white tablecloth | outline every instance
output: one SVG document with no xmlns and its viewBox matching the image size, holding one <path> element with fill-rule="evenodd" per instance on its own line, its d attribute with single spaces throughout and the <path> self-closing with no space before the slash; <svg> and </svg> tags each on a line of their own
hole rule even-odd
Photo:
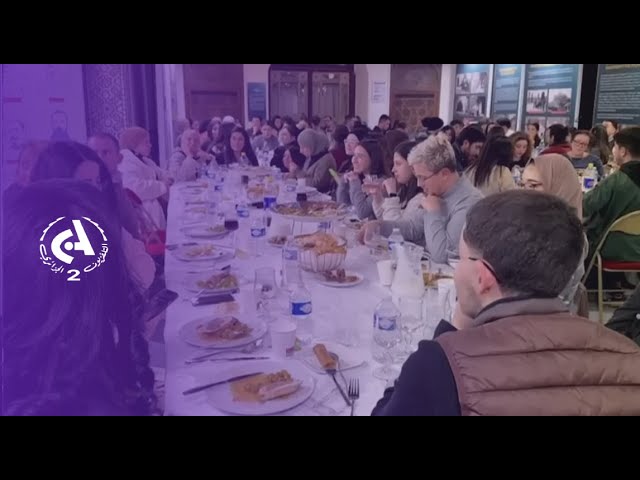
<svg viewBox="0 0 640 480">
<path fill-rule="evenodd" d="M 379 285 L 376 265 L 367 247 L 349 248 L 345 268 L 362 274 L 366 278 L 363 283 L 355 287 L 340 289 L 323 286 L 314 281 L 312 273 L 303 273 L 305 284 L 312 294 L 313 306 L 314 342 L 323 341 L 330 342 L 344 333 L 345 326 L 349 325 L 356 340 L 349 348 L 351 353 L 367 363 L 343 374 L 346 379 L 358 378 L 360 382 L 360 398 L 356 403 L 356 415 L 369 415 L 383 393 L 386 383 L 373 377 L 372 371 L 379 366 L 371 357 L 373 314 L 376 306 L 383 298 L 391 296 L 389 289 Z M 181 297 L 168 308 L 164 335 L 166 344 L 165 415 L 225 415 L 209 403 L 206 392 L 187 396 L 181 394 L 184 390 L 221 379 L 215 373 L 229 362 L 209 362 L 187 366 L 184 361 L 206 352 L 188 345 L 178 337 L 180 328 L 190 321 L 220 313 L 220 306 L 193 307 L 189 300 L 194 294 L 187 291 L 183 283 L 186 272 L 202 269 L 209 264 L 198 262 L 182 262 L 176 259 L 171 252 L 167 252 L 165 268 L 167 287 L 179 293 Z M 255 268 L 271 266 L 279 273 L 281 268 L 281 250 L 265 244 L 262 257 L 249 254 L 249 219 L 240 219 L 240 228 L 236 233 L 236 246 L 242 251 L 231 262 L 232 270 L 247 281 L 235 297 L 240 306 L 242 315 L 255 315 L 255 302 L 253 298 L 253 281 Z M 348 415 L 350 411 L 330 378 L 325 375 L 312 373 L 316 382 L 314 394 L 307 402 L 284 414 L 288 415 Z M 178 185 L 172 189 L 168 217 L 167 241 L 168 245 L 198 241 L 187 237 L 181 232 L 185 219 L 185 201 Z M 441 316 L 436 308 L 428 308 L 427 325 L 427 338 Z M 261 349 L 250 356 L 271 356 L 270 349 Z M 431 291 L 428 305 L 437 305 L 437 292 Z M 211 242 L 221 244 L 225 240 Z"/>
</svg>

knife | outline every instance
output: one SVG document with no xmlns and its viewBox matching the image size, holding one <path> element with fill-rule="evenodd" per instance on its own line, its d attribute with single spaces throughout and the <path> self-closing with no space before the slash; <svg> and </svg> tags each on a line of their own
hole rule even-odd
<svg viewBox="0 0 640 480">
<path fill-rule="evenodd" d="M 259 360 L 268 360 L 271 358 L 269 357 L 237 357 L 233 358 L 218 358 L 210 359 L 209 362 L 221 362 L 226 361 L 231 362 L 238 361 Z"/>
<path fill-rule="evenodd" d="M 263 374 L 263 372 L 255 372 L 257 373 L 248 374 L 231 378 L 226 380 L 213 383 L 197 387 L 184 391 L 183 394 L 185 396 L 193 394 L 221 385 L 230 383 Z"/>
</svg>

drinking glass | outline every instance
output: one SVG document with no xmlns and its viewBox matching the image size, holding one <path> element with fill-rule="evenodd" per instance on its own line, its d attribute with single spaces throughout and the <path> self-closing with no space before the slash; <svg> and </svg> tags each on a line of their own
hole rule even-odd
<svg viewBox="0 0 640 480">
<path fill-rule="evenodd" d="M 271 318 L 270 313 L 270 302 L 276 297 L 277 291 L 277 286 L 275 276 L 275 269 L 270 267 L 256 269 L 254 283 L 254 298 L 255 298 L 258 315 L 268 320 Z"/>
</svg>

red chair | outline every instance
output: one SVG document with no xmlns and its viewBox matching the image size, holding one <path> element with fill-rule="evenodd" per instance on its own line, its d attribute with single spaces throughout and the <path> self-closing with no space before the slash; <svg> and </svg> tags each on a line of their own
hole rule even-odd
<svg viewBox="0 0 640 480">
<path fill-rule="evenodd" d="M 143 206 L 141 199 L 131 190 L 125 188 L 125 191 L 130 201 L 131 201 L 138 216 L 141 229 L 141 233 L 146 249 L 147 253 L 153 257 L 159 257 L 164 256 L 166 243 L 166 230 L 159 229 L 153 220 L 146 211 Z"/>
</svg>

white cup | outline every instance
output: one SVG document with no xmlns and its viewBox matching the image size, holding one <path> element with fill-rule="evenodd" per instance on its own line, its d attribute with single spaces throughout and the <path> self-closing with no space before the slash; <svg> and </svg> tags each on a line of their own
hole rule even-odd
<svg viewBox="0 0 640 480">
<path fill-rule="evenodd" d="M 441 279 L 437 281 L 438 293 L 438 302 L 443 312 L 445 320 L 451 322 L 454 314 L 457 302 L 457 295 L 454 279 Z"/>
<path fill-rule="evenodd" d="M 296 339 L 296 332 L 297 326 L 295 322 L 287 319 L 280 319 L 270 325 L 272 348 L 274 355 L 279 358 L 286 358 L 293 355 Z"/>
<path fill-rule="evenodd" d="M 393 282 L 394 275 L 393 266 L 393 261 L 390 259 L 377 262 L 377 266 L 379 277 L 380 284 L 384 286 L 390 286 Z"/>
<path fill-rule="evenodd" d="M 297 185 L 299 188 L 303 188 L 306 187 L 306 179 L 304 178 L 302 178 L 297 180 Z"/>
</svg>

